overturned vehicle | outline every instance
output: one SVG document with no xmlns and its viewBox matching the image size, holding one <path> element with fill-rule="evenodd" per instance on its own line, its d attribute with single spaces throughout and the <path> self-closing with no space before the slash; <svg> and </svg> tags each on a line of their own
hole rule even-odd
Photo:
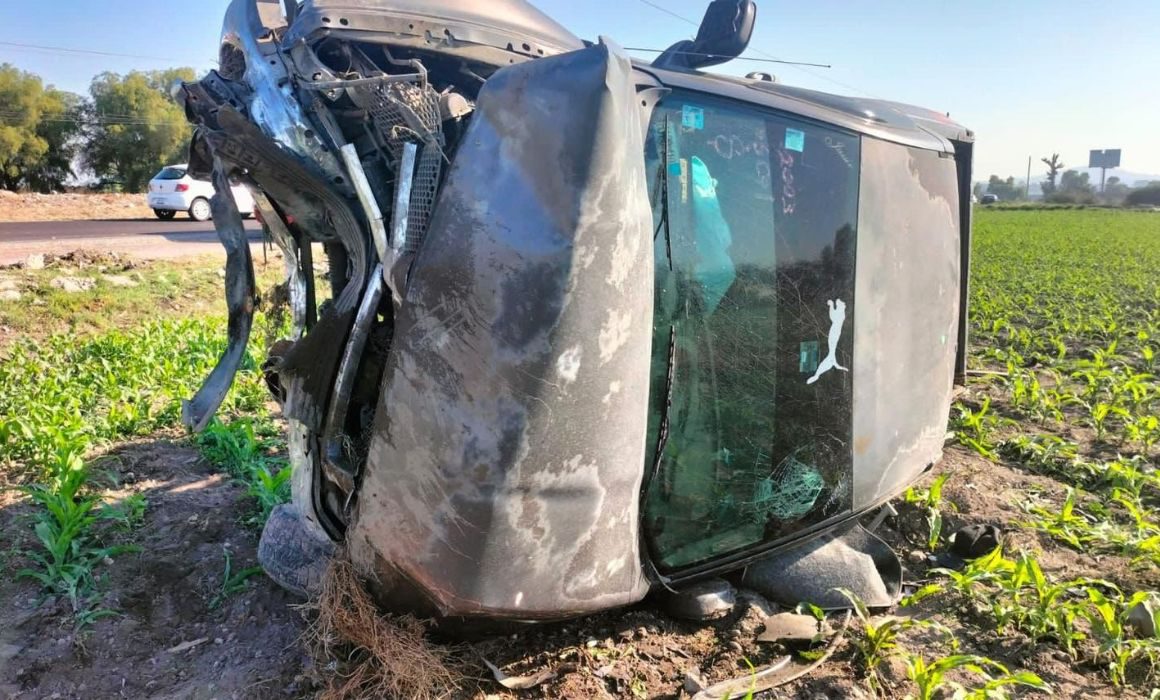
<svg viewBox="0 0 1160 700">
<path fill-rule="evenodd" d="M 552 620 L 635 603 L 652 591 L 705 591 L 705 582 L 728 576 L 793 603 L 843 585 L 885 602 L 897 591 L 897 562 L 861 524 L 940 457 L 954 379 L 963 369 L 972 133 L 938 113 L 884 101 L 840 97 L 783 85 L 763 73 L 735 79 L 698 70 L 737 57 L 747 45 L 757 11 L 752 0 L 713 0 L 695 39 L 679 42 L 650 63 L 631 59 L 611 41 L 584 42 L 521 0 L 304 0 L 233 0 L 225 20 L 219 70 L 179 91 L 195 131 L 190 167 L 215 181 L 214 221 L 228 253 L 229 346 L 203 388 L 185 405 L 185 420 L 195 431 L 207 425 L 245 356 L 256 294 L 249 249 L 229 182 L 248 183 L 267 233 L 285 254 L 293 322 L 292 336 L 273 345 L 266 375 L 289 424 L 294 503 L 275 512 L 262 538 L 262 559 L 275 580 L 300 591 L 317 583 L 318 563 L 341 545 L 370 578 L 384 607 L 452 618 Z M 316 283 L 314 268 L 324 257 L 328 283 Z"/>
</svg>

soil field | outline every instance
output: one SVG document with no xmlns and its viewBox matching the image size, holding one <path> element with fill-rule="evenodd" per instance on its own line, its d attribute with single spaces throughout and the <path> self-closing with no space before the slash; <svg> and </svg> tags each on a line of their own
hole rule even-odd
<svg viewBox="0 0 1160 700">
<path fill-rule="evenodd" d="M 0 189 L 0 222 L 62 221 L 83 220 L 114 220 L 154 218 L 153 210 L 147 206 L 144 194 L 55 194 L 15 193 Z"/>
<path fill-rule="evenodd" d="M 978 211 L 972 276 L 972 374 L 950 417 L 944 460 L 894 504 L 897 510 L 878 530 L 903 559 L 909 601 L 892 610 L 828 621 L 840 632 L 805 648 L 758 641 L 765 619 L 777 606 L 744 591 L 735 612 L 713 623 L 676 622 L 653 599 L 627 610 L 460 643 L 416 635 L 406 620 L 379 619 L 399 658 L 428 662 L 373 667 L 407 697 L 683 698 L 721 680 L 750 678 L 749 664 L 759 667 L 787 653 L 807 675 L 756 697 L 1113 697 L 1156 698 L 1160 610 L 1160 379 L 1160 214 L 1109 211 Z M 315 605 L 291 599 L 254 568 L 256 539 L 265 512 L 287 497 L 280 424 L 257 369 L 264 347 L 283 327 L 268 303 L 253 333 L 252 354 L 216 423 L 197 439 L 176 431 L 179 400 L 190 395 L 223 347 L 225 321 L 208 300 L 216 268 L 182 273 L 201 280 L 193 298 L 158 304 L 154 315 L 141 297 L 107 303 L 128 311 L 108 326 L 51 317 L 75 312 L 69 305 L 43 307 L 42 330 L 23 312 L 0 351 L 0 522 L 0 567 L 29 575 L 0 577 L 0 696 L 23 698 L 157 697 L 168 698 L 337 697 L 383 697 L 353 675 L 365 653 L 331 636 Z M 949 535 L 963 525 L 997 525 L 1002 545 L 970 563 L 947 558 Z M 52 276 L 12 270 L 25 297 L 35 300 Z M 150 265 L 100 272 L 147 281 L 166 271 Z M 530 688 L 512 689 L 498 683 L 484 659 Z M 79 526 L 71 542 L 61 545 L 64 522 Z"/>
</svg>

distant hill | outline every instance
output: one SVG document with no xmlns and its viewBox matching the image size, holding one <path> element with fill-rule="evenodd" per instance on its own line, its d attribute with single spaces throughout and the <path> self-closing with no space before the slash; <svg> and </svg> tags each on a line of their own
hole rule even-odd
<svg viewBox="0 0 1160 700">
<path fill-rule="evenodd" d="M 1160 174 L 1154 174 L 1138 173 L 1117 168 L 1107 170 L 1106 178 L 1117 177 L 1126 185 L 1133 186 L 1138 183 L 1143 184 L 1150 181 L 1160 180 Z M 1096 168 L 1075 167 L 1066 169 L 1089 173 L 1089 178 L 1091 182 L 1098 184 L 1100 180 L 1100 169 Z"/>
</svg>

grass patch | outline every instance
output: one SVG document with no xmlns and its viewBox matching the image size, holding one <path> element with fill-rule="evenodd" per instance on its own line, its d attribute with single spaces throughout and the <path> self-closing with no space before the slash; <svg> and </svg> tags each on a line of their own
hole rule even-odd
<svg viewBox="0 0 1160 700">
<path fill-rule="evenodd" d="M 66 332 L 76 336 L 90 336 L 111 330 L 130 329 L 155 320 L 223 316 L 226 312 L 222 277 L 223 261 L 218 257 L 207 256 L 173 261 L 129 262 L 119 258 L 73 265 L 62 261 L 42 270 L 0 269 L 0 277 L 20 293 L 20 298 L 0 303 L 0 325 L 8 329 L 0 338 L 0 351 L 15 338 L 42 338 Z M 271 255 L 268 262 L 255 259 L 255 270 L 259 288 L 266 288 L 280 281 L 283 273 L 281 258 Z M 88 290 L 71 292 L 53 285 L 58 278 L 84 280 L 81 285 L 92 285 Z"/>
</svg>

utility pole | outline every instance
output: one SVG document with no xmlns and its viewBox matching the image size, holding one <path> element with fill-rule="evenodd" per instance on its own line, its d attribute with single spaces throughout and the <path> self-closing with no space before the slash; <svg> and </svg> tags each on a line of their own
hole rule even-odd
<svg viewBox="0 0 1160 700">
<path fill-rule="evenodd" d="M 1025 199 L 1029 200 L 1029 196 L 1030 180 L 1031 170 L 1032 156 L 1028 156 L 1027 178 L 1025 184 Z"/>
</svg>

